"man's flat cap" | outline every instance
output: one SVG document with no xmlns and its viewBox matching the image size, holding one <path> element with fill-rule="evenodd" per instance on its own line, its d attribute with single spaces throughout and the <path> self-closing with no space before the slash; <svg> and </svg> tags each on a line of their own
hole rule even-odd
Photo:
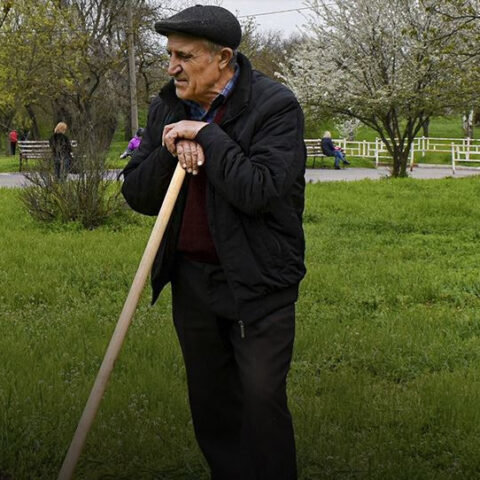
<svg viewBox="0 0 480 480">
<path fill-rule="evenodd" d="M 239 45 L 241 40 L 241 29 L 240 24 L 236 17 L 229 11 L 223 7 L 215 6 L 211 6 L 195 5 L 195 6 L 187 8 L 172 16 L 155 23 L 155 30 L 159 33 L 167 36 L 171 33 L 182 33 L 206 39 L 223 46 L 231 48 L 235 50 Z"/>
</svg>

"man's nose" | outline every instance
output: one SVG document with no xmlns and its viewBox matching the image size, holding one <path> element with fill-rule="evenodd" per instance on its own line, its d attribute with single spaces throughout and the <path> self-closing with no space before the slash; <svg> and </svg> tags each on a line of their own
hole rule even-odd
<svg viewBox="0 0 480 480">
<path fill-rule="evenodd" d="M 173 57 L 170 57 L 168 69 L 167 71 L 168 75 L 173 76 L 177 75 L 181 71 L 181 67 L 178 61 L 172 56 Z"/>
</svg>

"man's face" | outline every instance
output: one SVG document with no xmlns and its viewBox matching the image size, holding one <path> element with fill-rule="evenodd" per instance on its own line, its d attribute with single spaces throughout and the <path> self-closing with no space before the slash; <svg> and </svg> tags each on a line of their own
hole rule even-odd
<svg viewBox="0 0 480 480">
<path fill-rule="evenodd" d="M 170 59 L 168 70 L 168 74 L 174 78 L 176 93 L 178 97 L 184 100 L 192 100 L 204 106 L 208 106 L 214 97 L 219 93 L 215 91 L 215 86 L 220 76 L 219 64 L 220 62 L 220 56 L 207 50 L 205 43 L 200 39 L 190 37 L 175 33 L 168 36 L 167 49 Z"/>
</svg>

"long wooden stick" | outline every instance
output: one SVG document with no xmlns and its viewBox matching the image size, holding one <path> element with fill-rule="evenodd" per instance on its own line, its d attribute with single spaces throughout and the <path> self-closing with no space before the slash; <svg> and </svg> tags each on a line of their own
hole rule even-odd
<svg viewBox="0 0 480 480">
<path fill-rule="evenodd" d="M 185 176 L 185 171 L 178 163 L 151 234 L 122 311 L 113 334 L 89 397 L 58 476 L 58 480 L 70 480 L 72 476 L 89 432 L 103 396 L 110 376 L 126 335 L 157 252 L 170 218 Z"/>
</svg>

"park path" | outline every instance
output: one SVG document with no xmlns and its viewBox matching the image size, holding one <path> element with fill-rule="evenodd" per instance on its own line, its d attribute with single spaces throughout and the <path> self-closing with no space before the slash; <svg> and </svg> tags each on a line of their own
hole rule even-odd
<svg viewBox="0 0 480 480">
<path fill-rule="evenodd" d="M 377 168 L 348 168 L 339 170 L 329 169 L 307 169 L 306 176 L 306 180 L 312 183 L 334 181 L 354 181 L 368 179 L 376 180 L 388 177 L 391 173 L 387 167 L 379 167 Z M 480 169 L 474 168 L 456 168 L 456 172 L 453 176 L 451 167 L 443 166 L 422 166 L 414 167 L 412 172 L 408 171 L 410 178 L 421 179 L 439 179 L 448 177 L 459 178 L 476 175 L 480 175 Z"/>
<path fill-rule="evenodd" d="M 354 181 L 368 179 L 376 180 L 388 177 L 389 171 L 387 167 L 371 168 L 354 168 L 356 167 L 338 170 L 330 169 L 307 169 L 305 177 L 307 182 L 311 183 L 335 181 Z M 431 166 L 420 166 L 415 168 L 409 174 L 412 178 L 421 179 L 438 179 L 448 177 L 458 178 L 475 175 L 480 175 L 480 169 L 474 168 L 457 168 L 456 172 L 453 176 L 451 168 L 447 167 Z M 9 188 L 26 186 L 27 181 L 25 177 L 22 173 L 0 173 L 0 188 L 5 187 Z M 113 179 L 118 171 L 111 171 L 111 173 Z"/>
</svg>

